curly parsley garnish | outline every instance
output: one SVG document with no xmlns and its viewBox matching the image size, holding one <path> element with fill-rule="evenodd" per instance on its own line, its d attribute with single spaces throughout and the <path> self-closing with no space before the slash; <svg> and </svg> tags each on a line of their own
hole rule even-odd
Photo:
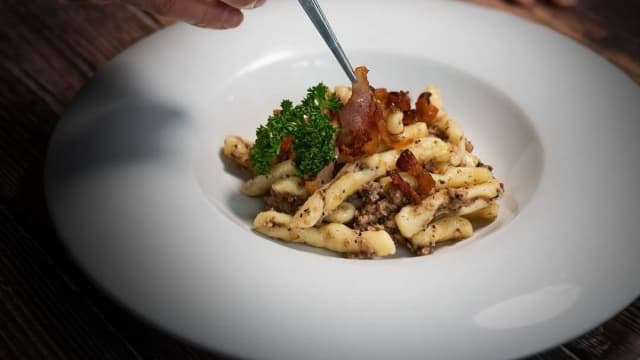
<svg viewBox="0 0 640 360">
<path fill-rule="evenodd" d="M 334 93 L 327 97 L 328 89 L 324 84 L 321 83 L 307 90 L 307 95 L 299 105 L 293 106 L 292 102 L 286 99 L 281 102 L 281 110 L 269 117 L 267 123 L 259 126 L 256 132 L 256 140 L 251 150 L 250 161 L 254 171 L 258 174 L 268 174 L 279 152 L 281 143 L 285 137 L 292 136 L 294 159 L 298 172 L 302 175 L 313 175 L 335 158 L 335 152 L 333 139 L 336 129 L 330 122 L 325 110 L 339 111 L 342 105 Z"/>
</svg>

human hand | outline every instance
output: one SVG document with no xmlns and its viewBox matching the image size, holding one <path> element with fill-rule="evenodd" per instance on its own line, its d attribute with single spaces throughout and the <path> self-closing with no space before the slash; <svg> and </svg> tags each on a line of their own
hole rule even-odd
<svg viewBox="0 0 640 360">
<path fill-rule="evenodd" d="M 578 0 L 551 0 L 552 3 L 558 6 L 563 7 L 572 7 L 578 4 Z M 513 2 L 523 5 L 524 5 L 528 6 L 533 4 L 537 1 L 535 0 L 513 0 Z"/>
<path fill-rule="evenodd" d="M 256 8 L 264 4 L 266 0 L 121 0 L 124 2 L 151 12 L 157 15 L 163 16 L 190 23 L 197 26 L 218 29 L 225 29 L 237 27 L 242 22 L 243 18 L 242 10 Z"/>
</svg>

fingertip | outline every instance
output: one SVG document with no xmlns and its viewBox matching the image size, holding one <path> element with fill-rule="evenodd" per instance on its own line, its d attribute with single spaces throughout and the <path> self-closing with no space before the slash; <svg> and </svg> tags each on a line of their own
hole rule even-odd
<svg viewBox="0 0 640 360">
<path fill-rule="evenodd" d="M 242 12 L 225 4 L 218 3 L 214 9 L 210 9 L 205 15 L 199 26 L 214 29 L 229 29 L 237 27 L 242 23 L 244 16 Z"/>
<path fill-rule="evenodd" d="M 232 7 L 239 9 L 246 9 L 244 10 L 254 9 L 261 6 L 265 3 L 266 0 L 219 0 L 226 4 Z"/>
<path fill-rule="evenodd" d="M 266 0 L 257 0 L 253 5 L 251 8 L 254 9 L 260 7 L 266 3 Z"/>
<path fill-rule="evenodd" d="M 527 6 L 532 6 L 535 2 L 535 0 L 512 0 L 512 2 L 520 5 Z"/>
<path fill-rule="evenodd" d="M 578 0 L 553 0 L 553 3 L 561 7 L 573 7 L 577 5 L 578 4 Z"/>
<path fill-rule="evenodd" d="M 238 10 L 228 10 L 228 12 L 225 16 L 222 21 L 222 25 L 224 29 L 228 29 L 237 27 L 242 23 L 244 16 L 242 12 Z"/>
</svg>

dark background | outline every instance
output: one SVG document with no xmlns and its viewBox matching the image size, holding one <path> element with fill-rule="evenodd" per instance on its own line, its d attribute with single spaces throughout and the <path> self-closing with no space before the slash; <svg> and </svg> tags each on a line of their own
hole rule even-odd
<svg viewBox="0 0 640 360">
<path fill-rule="evenodd" d="M 52 228 L 43 197 L 42 173 L 48 141 L 65 107 L 81 87 L 109 60 L 129 46 L 166 25 L 168 21 L 120 4 L 95 5 L 80 1 L 28 0 L 0 0 L 0 342 L 0 359 L 214 359 L 218 356 L 168 335 L 143 322 L 125 310 L 98 289 L 72 261 Z M 578 8 L 570 10 L 558 9 L 545 4 L 522 8 L 497 0 L 470 0 L 476 3 L 494 7 L 544 24 L 580 41 L 618 66 L 636 81 L 640 83 L 640 21 L 639 0 L 613 1 L 582 0 Z M 573 341 L 534 357 L 534 359 L 640 359 L 640 299 L 600 327 Z"/>
</svg>

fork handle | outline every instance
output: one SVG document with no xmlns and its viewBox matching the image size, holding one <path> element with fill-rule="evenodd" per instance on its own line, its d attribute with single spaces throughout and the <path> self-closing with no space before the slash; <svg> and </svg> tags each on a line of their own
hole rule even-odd
<svg viewBox="0 0 640 360">
<path fill-rule="evenodd" d="M 300 4 L 335 57 L 348 77 L 351 82 L 355 82 L 356 78 L 352 67 L 340 44 L 331 28 L 329 23 L 316 0 L 297 0 Z"/>
</svg>

